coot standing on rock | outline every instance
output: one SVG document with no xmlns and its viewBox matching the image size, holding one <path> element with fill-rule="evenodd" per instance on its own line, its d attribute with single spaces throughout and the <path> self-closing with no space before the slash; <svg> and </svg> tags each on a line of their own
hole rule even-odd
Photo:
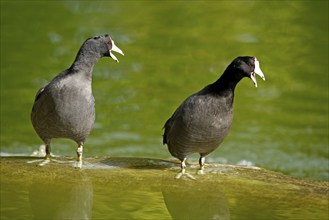
<svg viewBox="0 0 329 220">
<path fill-rule="evenodd" d="M 99 59 L 104 56 L 110 57 L 118 62 L 118 59 L 111 53 L 114 51 L 124 55 L 122 51 L 115 45 L 111 37 L 107 33 L 106 35 L 93 37 L 86 40 L 81 47 L 71 67 L 63 71 L 37 92 L 31 114 L 31 118 L 34 129 L 46 145 L 46 159 L 41 165 L 48 163 L 50 159 L 51 148 L 50 144 L 52 138 L 66 138 L 74 140 L 78 144 L 77 153 L 77 158 L 80 166 L 82 161 L 83 145 L 85 141 L 92 129 L 95 119 L 95 109 L 94 98 L 92 94 L 92 74 L 94 66 Z"/>
<path fill-rule="evenodd" d="M 185 173 L 186 159 L 189 154 L 196 153 L 200 153 L 199 166 L 202 174 L 205 161 L 205 156 L 215 150 L 222 142 L 227 135 L 231 126 L 233 115 L 233 107 L 234 91 L 237 84 L 243 77 L 250 77 L 257 88 L 256 78 L 255 74 L 259 75 L 265 81 L 265 77 L 260 68 L 259 63 L 256 57 L 245 57 L 238 57 L 232 61 L 220 78 L 215 82 L 207 86 L 200 91 L 188 97 L 177 109 L 171 117 L 167 121 L 164 126 L 163 144 L 167 144 L 170 153 L 181 161 L 181 170 L 180 176 Z"/>
</svg>

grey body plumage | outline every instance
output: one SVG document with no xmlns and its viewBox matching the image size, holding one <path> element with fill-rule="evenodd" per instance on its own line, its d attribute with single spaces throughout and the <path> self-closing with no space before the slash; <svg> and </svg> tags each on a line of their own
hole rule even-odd
<svg viewBox="0 0 329 220">
<path fill-rule="evenodd" d="M 115 51 L 123 54 L 121 50 L 117 48 L 109 35 L 105 35 L 87 39 L 81 47 L 72 66 L 59 74 L 45 86 L 39 90 L 36 95 L 31 114 L 31 119 L 34 129 L 46 145 L 46 156 L 49 160 L 51 151 L 50 144 L 52 138 L 66 138 L 74 140 L 79 146 L 77 152 L 79 162 L 82 158 L 83 145 L 86 139 L 92 130 L 95 119 L 95 107 L 94 98 L 92 92 L 92 74 L 94 66 L 101 57 L 106 56 L 111 57 L 118 61 L 111 51 Z"/>
<path fill-rule="evenodd" d="M 171 117 L 167 121 L 164 126 L 163 144 L 167 144 L 170 153 L 181 161 L 181 167 L 183 172 L 185 168 L 185 161 L 188 155 L 194 153 L 200 153 L 200 158 L 199 163 L 202 170 L 205 160 L 205 156 L 215 150 L 223 141 L 229 132 L 232 123 L 233 115 L 233 109 L 234 91 L 237 84 L 243 77 L 248 77 L 252 79 L 257 86 L 255 74 L 260 75 L 265 81 L 265 78 L 259 67 L 258 60 L 254 57 L 238 57 L 230 64 L 220 78 L 215 82 L 207 86 L 198 92 L 190 96 L 179 106 Z"/>
</svg>

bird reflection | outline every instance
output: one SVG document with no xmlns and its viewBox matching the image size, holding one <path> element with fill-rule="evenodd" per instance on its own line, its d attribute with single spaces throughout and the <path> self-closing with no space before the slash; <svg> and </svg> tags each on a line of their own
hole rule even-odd
<svg viewBox="0 0 329 220">
<path fill-rule="evenodd" d="M 169 179 L 163 179 L 162 184 L 162 192 L 165 204 L 171 216 L 174 220 L 193 219 L 225 220 L 230 220 L 229 208 L 227 199 L 225 195 L 222 191 L 220 187 L 218 182 L 213 182 L 202 183 L 198 180 L 194 181 L 186 179 L 185 180 Z"/>
<path fill-rule="evenodd" d="M 93 194 L 93 188 L 91 183 L 85 173 L 83 171 L 70 174 L 71 177 L 73 174 L 74 178 L 67 178 L 67 174 L 61 175 L 57 173 L 54 175 L 50 175 L 46 177 L 39 178 L 34 178 L 29 191 L 29 199 L 32 211 L 35 219 L 76 219 L 83 220 L 92 218 Z"/>
</svg>

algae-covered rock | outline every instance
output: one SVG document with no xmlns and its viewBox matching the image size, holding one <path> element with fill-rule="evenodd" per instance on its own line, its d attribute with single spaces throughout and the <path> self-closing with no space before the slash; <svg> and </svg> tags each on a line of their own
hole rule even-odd
<svg viewBox="0 0 329 220">
<path fill-rule="evenodd" d="M 301 180 L 259 168 L 214 164 L 208 164 L 203 175 L 197 175 L 197 166 L 192 165 L 188 166 L 187 171 L 196 178 L 191 179 L 184 176 L 179 179 L 175 178 L 180 169 L 176 162 L 155 159 L 139 158 L 86 158 L 82 169 L 72 167 L 72 158 L 63 158 L 59 159 L 61 163 L 50 163 L 42 167 L 27 162 L 34 158 L 1 157 L 1 219 L 166 219 L 328 219 L 328 195 L 329 183 L 322 181 Z"/>
</svg>

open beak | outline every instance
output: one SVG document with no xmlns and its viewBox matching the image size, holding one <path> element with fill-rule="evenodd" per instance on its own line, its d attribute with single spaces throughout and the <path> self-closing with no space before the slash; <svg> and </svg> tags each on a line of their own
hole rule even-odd
<svg viewBox="0 0 329 220">
<path fill-rule="evenodd" d="M 259 62 L 255 56 L 254 61 L 255 67 L 253 72 L 251 73 L 251 77 L 250 77 L 253 82 L 255 86 L 256 87 L 257 87 L 256 74 L 260 76 L 264 81 L 265 79 L 265 77 L 263 73 L 260 68 Z"/>
<path fill-rule="evenodd" d="M 117 52 L 118 53 L 119 53 L 124 56 L 124 54 L 121 49 L 120 49 L 115 45 L 113 39 L 112 41 L 112 47 L 109 51 L 111 58 L 115 60 L 116 62 L 120 62 L 119 61 L 116 57 L 112 52 L 113 51 Z"/>
</svg>

